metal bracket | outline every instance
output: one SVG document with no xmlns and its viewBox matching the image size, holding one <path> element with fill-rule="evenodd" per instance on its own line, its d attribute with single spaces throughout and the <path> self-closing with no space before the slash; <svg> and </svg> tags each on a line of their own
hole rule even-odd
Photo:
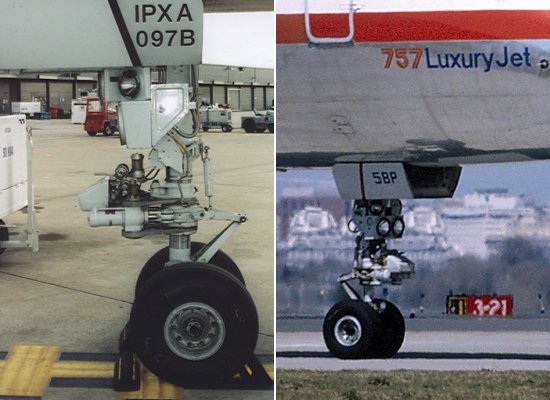
<svg viewBox="0 0 550 400">
<path fill-rule="evenodd" d="M 199 262 L 208 262 L 221 247 L 224 242 L 234 233 L 241 223 L 239 222 L 231 222 L 228 226 L 215 237 L 211 241 L 198 251 L 192 255 L 193 260 Z"/>
<path fill-rule="evenodd" d="M 235 222 L 243 223 L 247 221 L 247 217 L 244 215 L 239 213 L 233 212 L 212 208 L 204 211 L 203 215 L 201 219 L 208 220 L 232 221 Z"/>
</svg>

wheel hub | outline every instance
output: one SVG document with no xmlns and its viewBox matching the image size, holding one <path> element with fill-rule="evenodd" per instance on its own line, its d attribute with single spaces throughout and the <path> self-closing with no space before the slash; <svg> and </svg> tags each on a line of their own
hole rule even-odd
<svg viewBox="0 0 550 400">
<path fill-rule="evenodd" d="M 342 316 L 336 323 L 334 329 L 334 335 L 337 341 L 343 346 L 349 347 L 357 344 L 361 338 L 362 332 L 361 324 L 357 318 L 353 316 Z"/>
<path fill-rule="evenodd" d="M 178 356 L 185 359 L 198 361 L 206 359 L 215 354 L 222 346 L 225 336 L 225 325 L 220 315 L 214 308 L 207 304 L 195 302 L 183 304 L 177 307 L 170 312 L 165 320 L 164 335 L 168 347 Z"/>
<path fill-rule="evenodd" d="M 189 321 L 185 327 L 185 330 L 189 337 L 194 338 L 196 339 L 201 337 L 201 336 L 204 331 L 204 327 L 201 321 L 196 321 L 191 320 L 193 321 Z"/>
</svg>

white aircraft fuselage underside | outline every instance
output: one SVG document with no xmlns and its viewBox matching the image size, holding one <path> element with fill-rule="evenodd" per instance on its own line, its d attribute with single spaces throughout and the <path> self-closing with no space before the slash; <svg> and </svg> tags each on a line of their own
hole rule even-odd
<svg viewBox="0 0 550 400">
<path fill-rule="evenodd" d="M 273 68 L 274 60 L 272 47 L 266 44 L 268 38 L 272 38 L 274 29 L 271 10 L 273 6 L 268 1 L 248 2 L 241 0 L 231 0 L 223 3 L 212 0 L 186 0 L 172 0 L 153 3 L 145 0 L 22 0 L 16 1 L 0 0 L 0 36 L 9 39 L 0 43 L 0 71 L 16 74 L 21 70 L 25 72 L 75 72 L 96 71 L 107 68 L 170 66 L 203 64 L 232 65 L 240 67 Z M 243 42 L 256 50 L 254 56 L 244 49 Z M 227 38 L 222 44 L 221 37 Z"/>
<path fill-rule="evenodd" d="M 278 165 L 329 166 L 338 160 L 355 161 L 375 161 L 388 160 L 448 165 L 550 158 L 550 101 L 550 70 L 543 70 L 540 62 L 550 58 L 550 41 L 498 42 L 392 43 L 355 44 L 351 47 L 311 47 L 306 44 L 277 46 L 278 109 L 277 147 Z M 387 56 L 381 51 L 388 48 L 422 49 L 420 62 L 417 69 L 404 69 L 394 65 L 384 68 Z M 445 54 L 458 56 L 458 64 L 450 68 L 441 68 L 438 57 L 445 63 Z M 464 68 L 463 58 L 468 66 L 472 58 L 478 67 Z M 511 53 L 514 57 L 517 66 L 510 64 Z M 492 64 L 486 64 L 492 54 Z M 454 61 L 449 57 L 449 66 Z"/>
<path fill-rule="evenodd" d="M 355 36 L 349 43 L 327 44 L 311 44 L 297 25 L 303 24 L 304 15 L 278 15 L 277 80 L 277 166 L 282 167 L 311 167 L 330 166 L 338 162 L 402 162 L 442 166 L 462 164 L 550 159 L 550 101 L 550 40 L 541 39 L 542 24 L 533 28 L 536 32 L 527 40 L 518 40 L 530 27 L 511 27 L 510 40 L 456 40 L 471 34 L 468 27 L 463 28 L 466 33 L 445 35 L 447 30 L 463 29 L 453 19 L 454 13 L 445 20 L 449 26 L 431 26 L 437 33 L 409 32 L 404 34 L 400 26 L 393 25 L 399 13 L 388 13 L 388 26 L 381 14 L 372 13 L 388 31 L 381 33 L 361 26 L 368 18 L 358 12 L 355 16 Z M 348 30 L 347 14 L 334 14 L 334 27 L 327 23 L 332 17 L 324 15 L 309 15 L 313 31 L 324 38 L 331 29 L 345 35 Z M 539 24 L 550 19 L 549 11 L 523 11 L 521 23 L 538 20 Z M 428 40 L 402 40 L 403 36 L 411 33 L 415 37 L 436 38 Z M 491 37 L 492 33 L 474 31 L 472 35 Z M 422 18 L 406 12 L 401 18 Z M 506 11 L 513 21 L 515 11 Z M 367 35 L 379 35 L 370 41 Z"/>
</svg>

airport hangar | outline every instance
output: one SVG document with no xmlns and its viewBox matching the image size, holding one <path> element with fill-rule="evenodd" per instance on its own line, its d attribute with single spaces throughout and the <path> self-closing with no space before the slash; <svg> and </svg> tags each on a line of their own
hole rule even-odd
<svg viewBox="0 0 550 400">
<path fill-rule="evenodd" d="M 267 110 L 274 102 L 274 69 L 208 65 L 199 65 L 199 101 L 209 104 L 227 104 L 233 110 L 238 111 Z M 42 103 L 43 111 L 48 111 L 52 107 L 58 107 L 64 110 L 64 114 L 69 114 L 71 109 L 71 101 L 97 89 L 97 74 L 24 74 L 20 76 L 8 73 L 0 73 L 0 114 L 10 114 L 12 111 L 11 102 L 26 102 L 37 101 Z"/>
</svg>

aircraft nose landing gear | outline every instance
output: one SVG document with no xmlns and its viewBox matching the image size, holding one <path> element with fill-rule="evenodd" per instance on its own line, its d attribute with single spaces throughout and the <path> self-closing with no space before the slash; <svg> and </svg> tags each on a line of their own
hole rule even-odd
<svg viewBox="0 0 550 400">
<path fill-rule="evenodd" d="M 153 147 L 148 157 L 153 169 L 146 173 L 143 153 L 134 153 L 131 157 L 131 166 L 119 164 L 112 175 L 107 176 L 80 194 L 80 208 L 89 212 L 88 219 L 91 226 L 122 226 L 122 236 L 132 239 L 138 239 L 148 235 L 167 235 L 169 245 L 157 252 L 143 267 L 136 284 L 136 296 L 120 348 L 121 353 L 134 352 L 146 368 L 160 378 L 177 385 L 194 386 L 209 386 L 228 382 L 252 359 L 258 336 L 258 315 L 252 298 L 245 286 L 243 275 L 233 260 L 219 248 L 248 219 L 242 214 L 212 207 L 213 189 L 212 166 L 208 146 L 196 137 L 198 129 L 198 111 L 190 106 L 188 84 L 167 84 L 152 85 L 149 100 L 145 104 L 149 113 L 133 113 L 135 105 L 122 101 L 119 110 L 122 137 L 130 148 Z M 207 244 L 193 241 L 192 237 L 198 230 L 199 222 L 209 220 L 225 221 L 229 223 Z M 193 165 L 199 158 L 202 163 L 205 196 L 209 204 L 202 206 L 196 196 L 198 190 L 194 185 Z M 189 69 L 194 87 L 198 86 L 195 67 Z M 137 120 L 143 122 L 145 129 L 136 129 Z M 164 177 L 156 178 L 164 170 Z M 150 72 L 143 71 L 144 77 Z"/>
<path fill-rule="evenodd" d="M 389 358 L 396 354 L 404 340 L 405 326 L 403 317 L 397 307 L 389 301 L 374 298 L 375 288 L 383 283 L 395 285 L 401 283 L 402 279 L 414 276 L 415 264 L 399 252 L 387 249 L 385 241 L 388 238 L 400 238 L 405 228 L 401 212 L 402 206 L 399 200 L 391 199 L 389 200 L 369 200 L 355 201 L 352 220 L 356 228 L 354 232 L 358 233 L 356 240 L 355 256 L 352 271 L 339 277 L 339 281 L 349 298 L 334 305 L 328 312 L 324 320 L 323 331 L 325 343 L 333 355 L 345 359 L 376 358 Z M 357 280 L 363 289 L 363 295 L 359 295 L 349 281 Z"/>
</svg>

